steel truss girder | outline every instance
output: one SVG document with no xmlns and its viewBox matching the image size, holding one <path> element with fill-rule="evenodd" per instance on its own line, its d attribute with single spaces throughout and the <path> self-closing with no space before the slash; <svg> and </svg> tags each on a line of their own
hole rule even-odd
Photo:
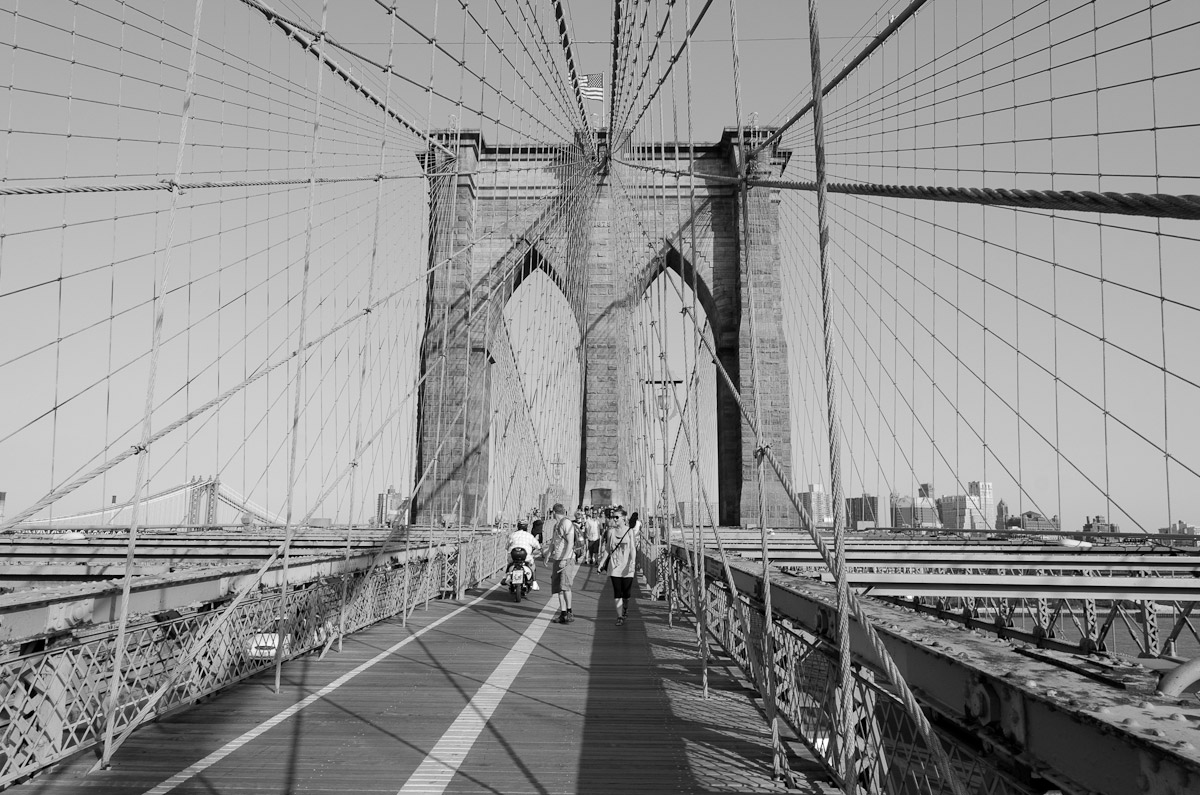
<svg viewBox="0 0 1200 795">
<path fill-rule="evenodd" d="M 1115 599 L 1139 601 L 1171 600 L 1187 602 L 1200 601 L 1200 580 L 1192 577 L 1100 577 L 1011 574 L 1007 575 L 989 574 L 865 574 L 857 572 L 847 572 L 851 587 L 862 589 L 870 595 L 898 597 L 1001 597 L 1039 599 Z M 821 579 L 826 582 L 832 582 L 832 575 L 826 574 Z"/>
<path fill-rule="evenodd" d="M 47 635 L 60 634 L 74 629 L 117 621 L 122 584 L 118 581 L 81 584 L 53 591 L 26 591 L 0 596 L 0 642 L 11 643 Z M 131 586 L 129 614 L 153 614 L 197 604 L 219 602 L 236 593 L 258 568 L 259 563 L 221 566 L 136 578 Z M 286 580 L 293 585 L 331 576 L 368 569 L 376 555 L 368 553 L 352 556 L 348 560 L 342 555 L 328 555 L 291 561 Z M 282 564 L 277 564 L 263 576 L 263 588 L 279 587 L 283 582 Z M 407 560 L 407 552 L 398 550 L 385 554 L 384 563 L 398 564 Z M 425 550 L 413 550 L 412 557 L 425 557 Z"/>
<path fill-rule="evenodd" d="M 1065 790 L 1122 795 L 1136 791 L 1176 795 L 1200 791 L 1200 754 L 1194 745 L 1200 710 L 1193 703 L 1155 696 L 1157 677 L 1144 669 L 1128 666 L 1119 687 L 1103 684 L 1057 662 L 1054 651 L 1024 654 L 1004 640 L 983 637 L 960 626 L 948 626 L 907 610 L 865 600 L 863 606 L 904 678 L 924 704 L 947 720 L 975 734 L 982 742 Z M 772 601 L 776 614 L 825 639 L 836 625 L 833 586 L 782 575 L 772 581 Z M 763 590 L 761 575 L 746 562 L 730 561 L 737 590 L 761 601 Z M 883 673 L 863 631 L 851 620 L 851 649 L 856 662 Z M 725 579 L 719 558 L 704 555 L 706 577 L 719 582 Z M 686 563 L 687 551 L 674 545 L 670 553 Z"/>
</svg>

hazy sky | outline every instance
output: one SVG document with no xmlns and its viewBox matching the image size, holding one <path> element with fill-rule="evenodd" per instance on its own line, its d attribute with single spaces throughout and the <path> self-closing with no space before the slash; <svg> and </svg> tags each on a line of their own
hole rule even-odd
<svg viewBox="0 0 1200 795">
<path fill-rule="evenodd" d="M 397 18 L 388 84 L 389 16 L 371 0 L 330 1 L 327 24 L 337 62 L 393 112 L 380 161 L 380 112 L 341 80 L 322 74 L 323 126 L 312 164 L 317 61 L 239 1 L 205 3 L 193 106 L 179 179 L 295 184 L 192 189 L 173 208 L 169 192 L 0 197 L 0 385 L 0 490 L 9 492 L 7 515 L 137 443 L 149 365 L 150 302 L 169 255 L 171 271 L 153 427 L 162 428 L 270 366 L 276 369 L 154 446 L 150 492 L 218 471 L 237 491 L 276 511 L 284 508 L 301 301 L 306 299 L 306 359 L 295 506 L 303 514 L 332 480 L 344 478 L 319 511 L 332 516 L 372 514 L 375 492 L 413 481 L 415 397 L 425 284 L 427 198 L 416 155 L 425 147 L 410 129 L 481 128 L 491 143 L 568 143 L 575 123 L 550 3 L 469 2 L 472 19 L 453 3 L 407 3 Z M 911 493 L 921 481 L 956 494 L 968 480 L 988 479 L 1011 507 L 1063 515 L 1069 528 L 1098 513 L 1153 530 L 1173 519 L 1200 520 L 1200 358 L 1189 341 L 1200 337 L 1197 222 L 1038 212 L 834 195 L 829 204 L 845 492 Z M 1200 193 L 1195 3 L 933 2 L 825 100 L 831 181 L 915 185 Z M 174 178 L 193 9 L 190 3 L 0 2 L 0 179 L 5 187 L 155 184 Z M 814 200 L 811 193 L 784 192 L 778 233 L 792 375 L 794 469 L 797 483 L 827 482 Z M 767 126 L 791 115 L 809 96 L 808 30 L 803 2 L 743 0 L 737 4 L 742 119 Z M 716 0 L 692 42 L 693 138 L 711 142 L 736 121 L 728 1 Z M 545 338 L 517 352 L 550 458 L 572 468 L 577 458 L 554 429 L 570 426 L 578 394 L 550 384 L 573 383 L 570 340 Z M 849 61 L 904 3 L 822 3 L 822 52 L 827 78 Z M 567 2 L 577 70 L 611 77 L 611 3 Z M 682 60 L 673 96 L 668 84 L 633 135 L 635 142 L 688 137 Z M 132 494 L 134 457 L 56 506 L 59 516 Z M 557 289 L 531 278 L 509 305 L 515 338 L 534 338 Z M 812 179 L 811 116 L 785 136 L 789 179 Z M 320 27 L 321 2 L 288 0 L 272 7 L 312 28 Z M 510 228 L 479 230 L 492 242 L 510 239 L 542 201 L 532 197 Z M 658 59 L 682 36 L 685 3 L 676 1 Z M 372 441 L 350 492 L 348 463 L 356 439 Z M 669 6 L 643 4 L 649 42 Z M 690 363 L 680 346 L 671 351 L 672 376 L 685 378 Z M 358 180 L 320 185 L 310 206 L 308 176 Z M 311 290 L 300 295 L 306 261 Z M 547 362 L 566 377 L 546 379 Z"/>
</svg>

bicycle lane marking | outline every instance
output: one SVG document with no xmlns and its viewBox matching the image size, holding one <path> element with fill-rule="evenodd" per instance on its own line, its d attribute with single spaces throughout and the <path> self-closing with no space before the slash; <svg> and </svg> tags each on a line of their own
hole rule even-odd
<svg viewBox="0 0 1200 795">
<path fill-rule="evenodd" d="M 444 792 L 516 678 L 537 646 L 550 621 L 549 616 L 557 610 L 556 600 L 550 599 L 501 662 L 423 761 L 400 789 L 397 795 L 438 795 Z"/>
<path fill-rule="evenodd" d="M 415 640 L 483 600 L 499 586 L 498 582 L 469 602 L 424 627 L 341 676 L 319 690 L 294 704 L 250 730 L 151 789 L 146 791 L 143 795 L 164 795 L 227 757 L 239 749 L 334 691 Z"/>
</svg>

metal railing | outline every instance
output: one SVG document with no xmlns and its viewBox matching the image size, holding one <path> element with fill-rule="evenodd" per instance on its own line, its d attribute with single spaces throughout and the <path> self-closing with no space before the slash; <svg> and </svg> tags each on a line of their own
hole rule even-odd
<svg viewBox="0 0 1200 795">
<path fill-rule="evenodd" d="M 345 579 L 345 628 L 348 633 L 410 611 L 419 603 L 445 595 L 460 596 L 465 590 L 503 567 L 507 549 L 502 536 L 484 536 L 416 552 L 395 566 L 329 577 L 290 588 L 284 603 L 278 589 L 271 589 L 243 602 L 145 719 L 151 721 L 273 666 L 278 638 L 277 625 L 290 628 L 282 641 L 284 657 L 289 658 L 326 647 L 337 635 L 342 613 L 342 586 Z M 115 628 L 80 641 L 0 660 L 0 788 L 103 741 L 106 695 L 112 673 Z M 146 620 L 130 626 L 127 635 L 122 679 L 115 723 L 116 731 L 125 730 L 154 692 L 172 676 L 178 659 L 219 617 L 222 610 L 212 609 L 185 616 Z"/>
<path fill-rule="evenodd" d="M 1083 654 L 1102 652 L 1149 658 L 1188 659 L 1196 656 L 1195 649 L 1200 646 L 1200 636 L 1192 622 L 1197 602 L 1171 600 L 1164 603 L 1145 600 L 1052 599 L 1031 597 L 914 597 L 906 599 L 895 597 L 878 597 L 910 609 L 969 627 L 1044 648 Z"/>
<path fill-rule="evenodd" d="M 850 736 L 838 737 L 835 717 L 840 699 L 836 644 L 808 631 L 784 615 L 777 615 L 770 639 L 764 635 L 765 624 L 761 603 L 752 595 L 731 590 L 725 582 L 705 576 L 703 591 L 697 589 L 687 550 L 649 544 L 642 549 L 642 569 L 652 590 L 673 599 L 705 626 L 711 639 L 717 642 L 761 694 L 767 693 L 762 672 L 768 658 L 776 670 L 775 706 L 778 714 L 838 784 L 845 790 L 838 768 L 840 743 L 852 744 L 858 791 L 864 795 L 929 795 L 954 791 L 942 778 L 912 719 L 887 682 L 863 665 L 854 665 L 852 701 L 853 730 Z M 956 773 L 968 792 L 984 792 L 994 795 L 1027 795 L 1038 790 L 1026 787 L 960 738 L 938 731 Z M 695 604 L 698 593 L 704 605 Z"/>
</svg>

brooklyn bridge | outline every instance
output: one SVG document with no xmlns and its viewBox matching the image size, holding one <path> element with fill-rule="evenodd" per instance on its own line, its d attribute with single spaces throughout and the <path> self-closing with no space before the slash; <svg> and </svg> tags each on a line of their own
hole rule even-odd
<svg viewBox="0 0 1200 795">
<path fill-rule="evenodd" d="M 1200 545 L 1200 5 L 1190 0 L 891 0 L 840 4 L 803 0 L 0 0 L 0 788 L 16 793 L 726 792 L 1181 795 L 1200 792 Z M 543 544 L 527 599 L 508 573 L 511 547 L 528 532 Z M 631 599 L 615 561 L 632 538 Z"/>
</svg>

